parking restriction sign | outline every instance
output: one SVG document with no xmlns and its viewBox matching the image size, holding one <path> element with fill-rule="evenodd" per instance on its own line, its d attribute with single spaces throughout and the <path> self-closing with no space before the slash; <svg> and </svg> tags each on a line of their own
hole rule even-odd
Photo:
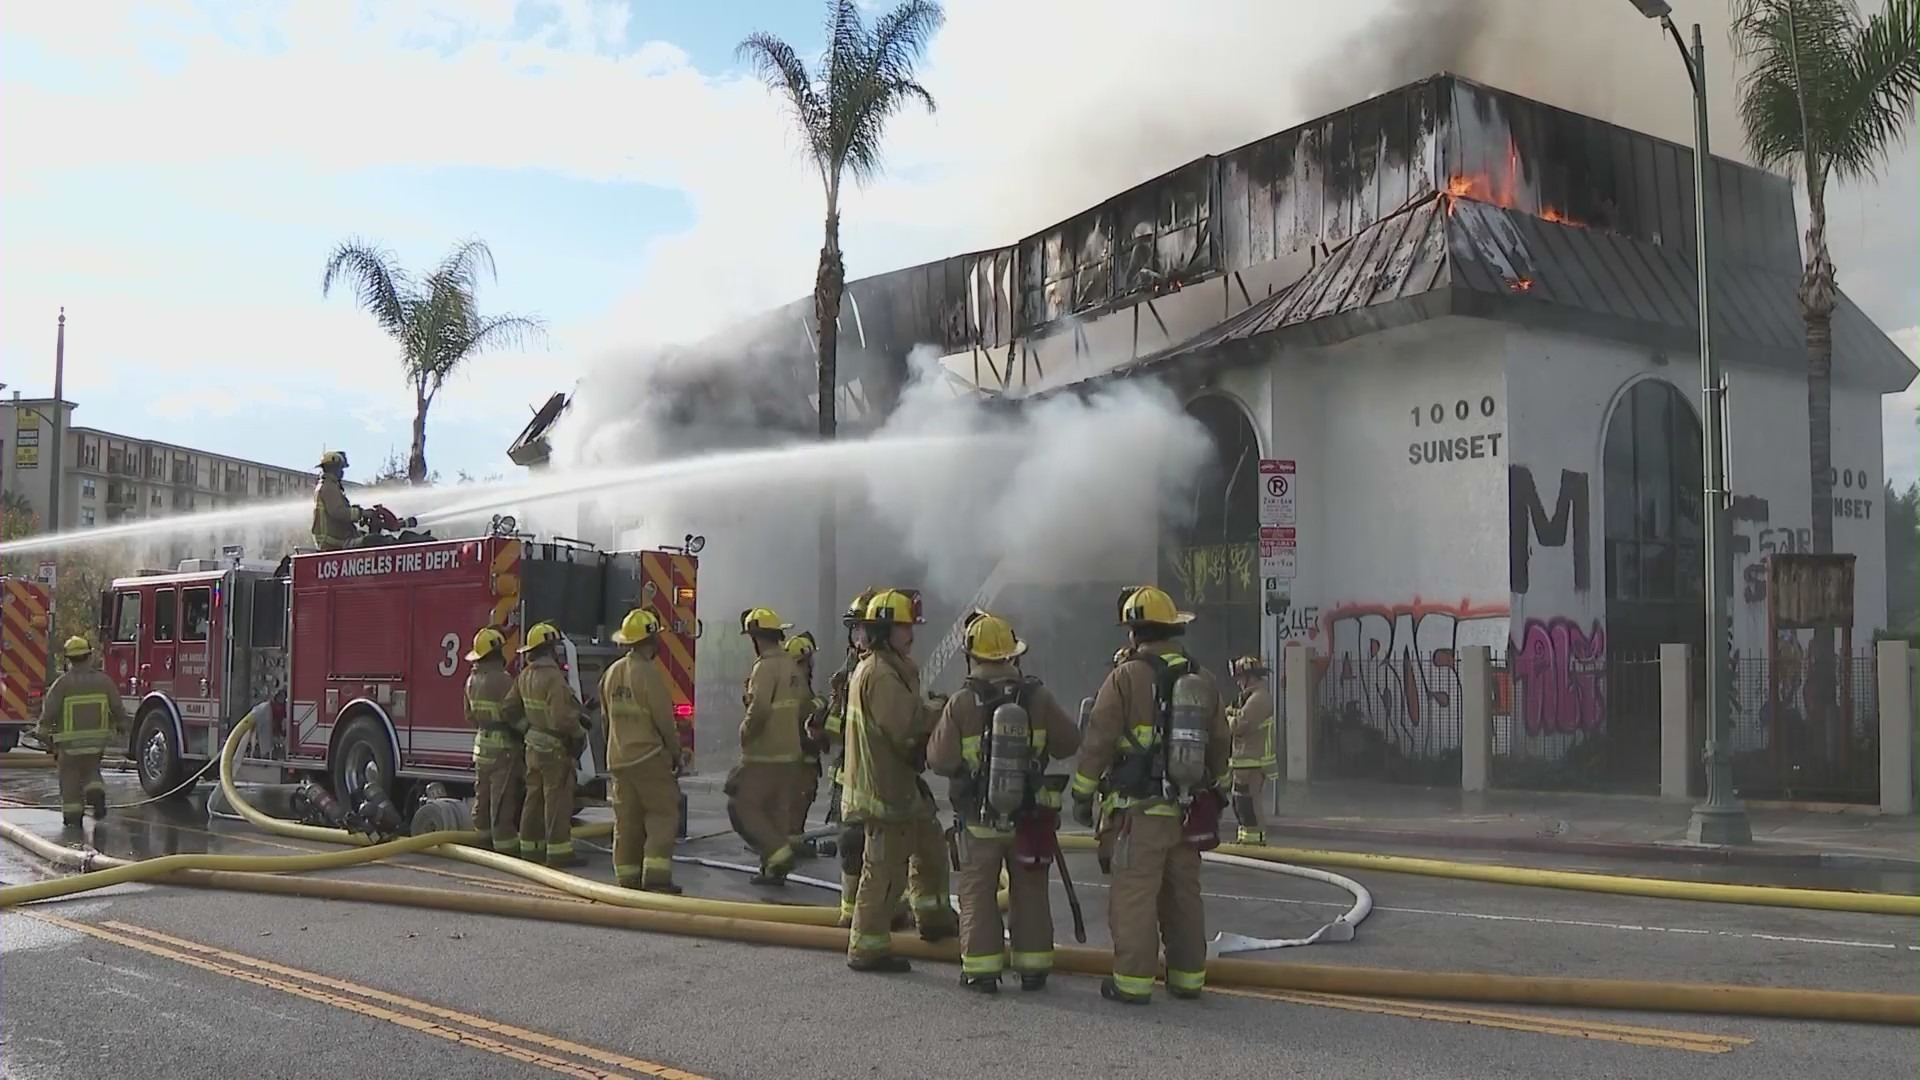
<svg viewBox="0 0 1920 1080">
<path fill-rule="evenodd" d="M 1296 505 L 1298 486 L 1296 462 L 1291 459 L 1261 459 L 1258 468 L 1260 488 L 1260 525 L 1267 527 L 1296 525 Z"/>
</svg>

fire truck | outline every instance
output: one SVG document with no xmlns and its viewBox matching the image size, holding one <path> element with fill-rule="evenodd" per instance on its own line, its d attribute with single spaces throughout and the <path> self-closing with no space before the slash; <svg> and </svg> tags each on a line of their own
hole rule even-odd
<svg viewBox="0 0 1920 1080">
<path fill-rule="evenodd" d="M 654 609 L 666 627 L 660 652 L 689 769 L 693 758 L 698 546 L 613 553 L 571 540 L 542 541 L 517 533 L 507 517 L 480 537 L 292 554 L 277 564 L 248 561 L 231 548 L 223 560 L 187 560 L 175 571 L 117 579 L 100 597 L 100 632 L 104 669 L 120 686 L 135 730 L 127 750 L 149 795 L 191 789 L 190 779 L 219 754 L 227 731 L 263 701 L 241 763 L 279 770 L 284 780 L 315 774 L 342 798 L 359 797 L 371 768 L 404 809 L 411 793 L 434 780 L 455 789 L 470 786 L 473 730 L 464 717 L 465 653 L 476 631 L 490 625 L 505 634 L 511 668 L 524 630 L 541 621 L 555 622 L 566 637 L 561 663 L 585 709 L 589 732 L 575 769 L 583 797 L 604 798 L 606 731 L 597 700 L 599 675 L 621 650 L 608 637 L 629 609 Z"/>
<path fill-rule="evenodd" d="M 40 704 L 50 680 L 48 635 L 52 591 L 40 582 L 21 576 L 0 576 L 0 750 L 12 750 L 18 743 L 22 732 L 32 728 L 39 720 Z"/>
</svg>

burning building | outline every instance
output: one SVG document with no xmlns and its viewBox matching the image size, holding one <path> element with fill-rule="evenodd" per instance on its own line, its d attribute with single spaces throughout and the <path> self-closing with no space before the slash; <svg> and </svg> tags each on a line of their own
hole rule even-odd
<svg viewBox="0 0 1920 1080">
<path fill-rule="evenodd" d="M 1658 710 L 1604 675 L 1670 641 L 1704 645 L 1694 192 L 1689 148 L 1443 74 L 1165 174 L 1015 244 L 849 282 L 840 333 L 853 352 L 843 399 L 856 416 L 884 416 L 904 384 L 908 351 L 931 346 L 952 375 L 1012 408 L 1125 380 L 1162 380 L 1212 435 L 1217 453 L 1194 495 L 1192 519 L 1130 565 L 1077 580 L 1025 581 L 994 571 L 977 597 L 946 597 L 955 613 L 971 598 L 1027 617 L 1040 670 L 1071 664 L 1070 686 L 1097 677 L 1117 586 L 1154 578 L 1201 615 L 1190 638 L 1205 664 L 1223 670 L 1229 656 L 1306 645 L 1323 664 L 1321 699 L 1327 713 L 1389 757 L 1442 760 L 1458 743 L 1457 649 L 1483 643 L 1507 657 L 1495 751 L 1555 759 L 1602 732 L 1618 747 L 1622 786 L 1652 786 Z M 1791 185 L 1783 178 L 1718 158 L 1710 162 L 1713 337 L 1728 374 L 1737 652 L 1766 652 L 1764 557 L 1809 546 L 1805 352 L 1796 299 L 1800 260 Z M 1880 399 L 1913 381 L 1914 364 L 1844 296 L 1835 318 L 1833 379 L 1834 549 L 1856 554 L 1856 639 L 1885 621 Z M 764 317 L 792 329 L 785 363 L 810 372 L 810 299 Z M 1763 738 L 1765 701 L 1744 699 L 1747 738 Z"/>
</svg>

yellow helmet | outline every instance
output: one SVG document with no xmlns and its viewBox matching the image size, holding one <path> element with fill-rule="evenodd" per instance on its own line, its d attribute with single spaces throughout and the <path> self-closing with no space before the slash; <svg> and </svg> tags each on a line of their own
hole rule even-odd
<svg viewBox="0 0 1920 1080">
<path fill-rule="evenodd" d="M 644 608 L 631 610 L 625 617 L 621 625 L 610 637 L 615 643 L 625 645 L 639 644 L 657 635 L 662 629 L 661 619 L 653 612 Z"/>
<path fill-rule="evenodd" d="M 1160 625 L 1171 626 L 1184 625 L 1193 621 L 1195 615 L 1177 609 L 1172 599 L 1165 591 L 1153 586 L 1143 586 L 1135 589 L 1122 600 L 1120 607 L 1120 622 L 1125 625 Z"/>
<path fill-rule="evenodd" d="M 475 634 L 470 651 L 466 654 L 465 659 L 469 662 L 476 662 L 487 657 L 496 655 L 505 645 L 505 637 L 500 631 L 491 627 L 481 629 Z"/>
<path fill-rule="evenodd" d="M 318 466 L 321 470 L 333 469 L 345 470 L 348 466 L 348 457 L 343 451 L 330 450 L 322 453 Z"/>
<path fill-rule="evenodd" d="M 793 624 L 782 621 L 773 609 L 761 607 L 743 611 L 740 616 L 741 634 L 748 634 L 756 632 L 783 632 L 792 628 Z"/>
<path fill-rule="evenodd" d="M 803 661 L 813 655 L 816 650 L 815 640 L 810 632 L 804 631 L 787 639 L 784 643 L 785 650 L 797 661 Z"/>
<path fill-rule="evenodd" d="M 876 591 L 868 604 L 865 615 L 866 621 L 886 625 L 909 623 L 918 624 L 924 623 L 919 590 L 910 589 L 887 589 Z"/>
<path fill-rule="evenodd" d="M 90 642 L 84 636 L 72 636 L 65 641 L 63 647 L 63 655 L 70 660 L 82 659 L 90 656 L 93 650 Z"/>
<path fill-rule="evenodd" d="M 1235 659 L 1229 664 L 1230 675 L 1234 677 L 1251 676 L 1266 676 L 1269 672 L 1269 668 L 1259 656 L 1247 655 Z"/>
<path fill-rule="evenodd" d="M 967 654 L 981 660 L 1002 661 L 1013 659 L 1027 652 L 1028 644 L 1019 639 L 1008 621 L 990 613 L 979 612 L 969 617 L 965 629 L 965 650 Z"/>
<path fill-rule="evenodd" d="M 850 628 L 866 618 L 866 611 L 874 595 L 878 590 L 874 588 L 868 588 L 856 596 L 850 603 L 842 618 L 843 625 Z"/>
<path fill-rule="evenodd" d="M 557 627 L 552 622 L 541 622 L 534 625 L 527 633 L 524 644 L 517 650 L 521 654 L 526 654 L 544 646 L 553 644 L 561 640 L 563 636 Z"/>
</svg>

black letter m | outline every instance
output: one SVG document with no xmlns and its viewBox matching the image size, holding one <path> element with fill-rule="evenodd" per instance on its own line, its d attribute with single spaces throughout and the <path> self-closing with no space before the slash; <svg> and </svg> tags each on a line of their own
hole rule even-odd
<svg viewBox="0 0 1920 1080">
<path fill-rule="evenodd" d="M 1550 515 L 1544 507 L 1529 468 L 1522 465 L 1509 465 L 1509 538 L 1510 588 L 1513 593 L 1526 594 L 1530 587 L 1530 539 L 1536 535 L 1542 548 L 1566 547 L 1571 532 L 1575 590 L 1585 593 L 1590 585 L 1588 476 L 1582 473 L 1562 469 L 1555 507 Z"/>
</svg>

